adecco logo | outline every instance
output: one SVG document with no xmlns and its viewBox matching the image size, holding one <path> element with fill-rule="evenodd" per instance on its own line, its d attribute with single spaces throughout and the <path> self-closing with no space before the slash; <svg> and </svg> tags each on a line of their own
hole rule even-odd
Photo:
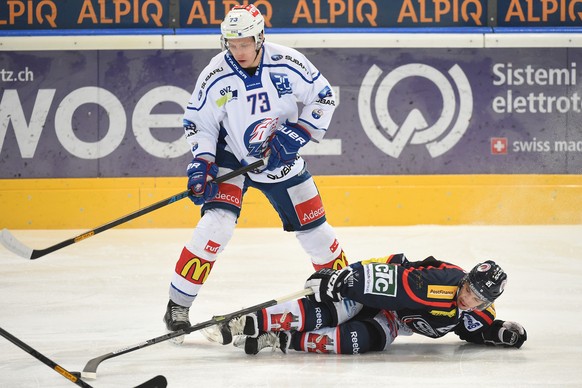
<svg viewBox="0 0 582 388">
<path fill-rule="evenodd" d="M 434 158 L 447 152 L 458 142 L 467 130 L 473 111 L 473 95 L 468 79 L 460 67 L 456 64 L 447 71 L 458 91 L 457 95 L 449 79 L 437 69 L 427 65 L 415 63 L 398 67 L 389 73 L 376 86 L 383 72 L 378 66 L 374 65 L 370 68 L 363 80 L 359 93 L 358 104 L 359 117 L 363 128 L 367 136 L 378 148 L 391 157 L 398 158 L 404 148 L 408 144 L 425 144 L 430 155 Z M 438 120 L 430 126 L 422 113 L 417 109 L 412 109 L 402 124 L 398 125 L 392 118 L 389 108 L 388 100 L 393 89 L 400 81 L 412 77 L 423 77 L 436 85 L 442 97 L 442 107 Z M 372 97 L 375 91 L 375 98 Z"/>
</svg>

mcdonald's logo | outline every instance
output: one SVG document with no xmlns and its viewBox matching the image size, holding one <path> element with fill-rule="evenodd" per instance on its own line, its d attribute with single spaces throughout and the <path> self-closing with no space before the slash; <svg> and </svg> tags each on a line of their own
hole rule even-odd
<svg viewBox="0 0 582 388">
<path fill-rule="evenodd" d="M 196 284 L 203 284 L 206 280 L 211 270 L 214 263 L 197 257 L 193 257 L 187 261 L 181 270 L 180 275 L 190 281 Z"/>
<path fill-rule="evenodd" d="M 342 250 L 339 256 L 334 260 L 332 268 L 335 270 L 339 270 L 346 267 L 348 264 L 344 251 Z"/>
</svg>

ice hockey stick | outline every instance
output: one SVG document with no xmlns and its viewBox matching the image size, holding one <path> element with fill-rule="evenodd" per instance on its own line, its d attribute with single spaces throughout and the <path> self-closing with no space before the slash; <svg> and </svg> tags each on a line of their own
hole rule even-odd
<svg viewBox="0 0 582 388">
<path fill-rule="evenodd" d="M 190 190 L 186 190 L 182 192 L 129 214 L 110 222 L 76 236 L 44 249 L 32 249 L 21 242 L 6 228 L 0 232 L 0 241 L 7 249 L 24 258 L 32 260 L 39 258 L 55 251 L 81 241 L 126 222 L 178 201 L 188 196 Z M 264 164 L 263 159 L 218 177 L 214 181 L 218 183 L 224 182 L 235 177 L 246 173 L 260 167 Z"/>
<path fill-rule="evenodd" d="M 48 366 L 76 385 L 86 388 L 92 388 L 92 386 L 80 379 L 81 372 L 70 372 L 58 364 L 36 350 L 8 332 L 0 327 L 0 335 L 2 336 L 11 342 Z M 161 375 L 159 375 L 137 386 L 136 388 L 163 388 L 167 387 L 167 381 L 165 377 Z"/>
<path fill-rule="evenodd" d="M 87 362 L 81 374 L 83 378 L 93 379 L 97 379 L 97 369 L 100 363 L 108 359 L 141 349 L 161 342 L 215 325 L 253 312 L 285 302 L 313 294 L 311 289 L 304 289 L 300 291 L 277 299 L 273 299 L 259 304 L 224 315 L 215 316 L 211 319 L 204 322 L 193 325 L 188 328 L 170 332 L 164 335 L 150 339 L 132 346 L 128 346 L 92 359 Z"/>
</svg>

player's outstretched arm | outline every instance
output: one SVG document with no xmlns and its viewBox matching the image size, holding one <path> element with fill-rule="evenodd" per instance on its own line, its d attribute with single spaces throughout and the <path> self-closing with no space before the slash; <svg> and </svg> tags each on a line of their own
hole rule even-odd
<svg viewBox="0 0 582 388">
<path fill-rule="evenodd" d="M 470 332 L 461 327 L 460 327 L 454 331 L 460 338 L 469 342 L 494 346 L 499 346 L 520 348 L 527 339 L 527 333 L 524 327 L 519 323 L 511 321 L 495 320 L 491 326 L 486 327 L 482 330 L 474 332 Z"/>
</svg>

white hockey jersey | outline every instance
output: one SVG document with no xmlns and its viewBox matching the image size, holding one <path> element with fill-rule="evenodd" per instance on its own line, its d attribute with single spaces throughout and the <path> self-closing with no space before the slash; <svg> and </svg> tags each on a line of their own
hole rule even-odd
<svg viewBox="0 0 582 388">
<path fill-rule="evenodd" d="M 194 156 L 212 160 L 216 154 L 216 148 L 221 128 L 226 134 L 227 151 L 233 153 L 244 165 L 253 163 L 265 148 L 267 139 L 277 127 L 287 121 L 300 124 L 312 134 L 312 141 L 317 142 L 322 139 L 331 121 L 337 102 L 329 82 L 305 56 L 296 50 L 266 41 L 263 46 L 262 59 L 256 72 L 252 77 L 247 74 L 227 51 L 221 53 L 215 56 L 201 73 L 184 115 L 186 136 Z M 284 166 L 276 170 L 249 174 L 252 179 L 258 182 L 272 183 L 285 180 L 297 174 L 303 169 L 304 161 L 299 157 L 292 166 Z M 298 102 L 304 104 L 300 114 Z"/>
</svg>

